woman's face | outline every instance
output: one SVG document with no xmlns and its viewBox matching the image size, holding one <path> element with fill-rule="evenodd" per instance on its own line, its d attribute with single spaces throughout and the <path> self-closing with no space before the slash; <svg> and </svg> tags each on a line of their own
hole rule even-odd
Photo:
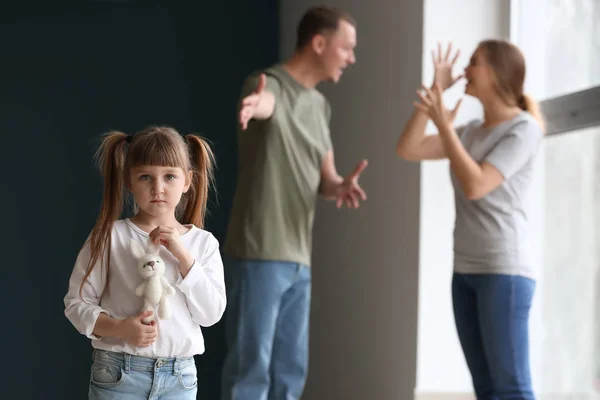
<svg viewBox="0 0 600 400">
<path fill-rule="evenodd" d="M 495 83 L 493 70 L 486 60 L 484 49 L 478 48 L 473 54 L 468 65 L 465 69 L 465 77 L 467 81 L 465 89 L 465 94 L 481 99 L 482 95 L 488 95 L 495 91 Z"/>
</svg>

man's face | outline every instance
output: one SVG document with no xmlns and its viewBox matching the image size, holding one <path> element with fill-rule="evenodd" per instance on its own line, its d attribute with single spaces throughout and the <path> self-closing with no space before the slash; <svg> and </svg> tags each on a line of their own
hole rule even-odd
<svg viewBox="0 0 600 400">
<path fill-rule="evenodd" d="M 336 31 L 324 35 L 323 47 L 320 52 L 319 56 L 326 79 L 337 83 L 341 77 L 345 68 L 350 65 L 356 62 L 354 51 L 357 44 L 356 31 L 355 27 L 344 20 L 341 20 Z"/>
</svg>

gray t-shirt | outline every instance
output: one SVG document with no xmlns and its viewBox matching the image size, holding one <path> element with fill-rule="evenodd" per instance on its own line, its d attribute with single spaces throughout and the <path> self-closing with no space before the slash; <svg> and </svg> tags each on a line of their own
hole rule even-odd
<svg viewBox="0 0 600 400">
<path fill-rule="evenodd" d="M 535 278 L 531 257 L 530 244 L 528 238 L 525 203 L 533 178 L 535 158 L 544 134 L 537 122 L 528 112 L 523 112 L 514 118 L 490 128 L 481 128 L 482 121 L 475 120 L 457 130 L 461 141 L 468 153 L 479 163 L 487 162 L 499 170 L 505 179 L 496 189 L 476 201 L 467 199 L 459 184 L 455 175 L 451 171 L 451 178 L 455 194 L 456 217 L 454 232 L 454 271 L 460 273 L 470 273 L 475 274 L 490 273 L 517 275 Z"/>
</svg>

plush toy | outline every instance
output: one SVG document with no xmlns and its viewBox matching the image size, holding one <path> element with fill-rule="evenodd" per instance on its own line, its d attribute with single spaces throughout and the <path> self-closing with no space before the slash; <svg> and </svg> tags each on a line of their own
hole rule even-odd
<svg viewBox="0 0 600 400">
<path fill-rule="evenodd" d="M 175 290 L 162 275 L 165 270 L 165 264 L 158 254 L 160 250 L 158 246 L 150 244 L 147 252 L 140 243 L 132 239 L 131 242 L 131 249 L 135 258 L 138 260 L 137 270 L 144 279 L 144 282 L 136 289 L 135 293 L 138 297 L 142 297 L 144 301 L 142 311 L 153 311 L 153 315 L 145 318 L 142 321 L 147 324 L 154 320 L 155 309 L 158 305 L 158 318 L 165 320 L 171 318 L 171 311 L 168 301 L 168 296 L 175 294 Z"/>
</svg>

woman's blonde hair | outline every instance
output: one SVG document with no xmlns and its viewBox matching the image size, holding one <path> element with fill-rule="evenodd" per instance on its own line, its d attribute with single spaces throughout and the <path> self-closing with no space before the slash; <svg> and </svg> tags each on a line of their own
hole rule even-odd
<svg viewBox="0 0 600 400">
<path fill-rule="evenodd" d="M 524 93 L 524 82 L 526 73 L 525 60 L 522 52 L 518 47 L 506 40 L 501 40 L 491 39 L 480 42 L 478 47 L 482 50 L 488 64 L 490 65 L 494 72 L 497 90 L 508 105 L 515 105 L 528 112 L 537 120 L 542 130 L 545 130 L 545 123 L 543 115 L 537 102 L 530 96 Z"/>
</svg>

